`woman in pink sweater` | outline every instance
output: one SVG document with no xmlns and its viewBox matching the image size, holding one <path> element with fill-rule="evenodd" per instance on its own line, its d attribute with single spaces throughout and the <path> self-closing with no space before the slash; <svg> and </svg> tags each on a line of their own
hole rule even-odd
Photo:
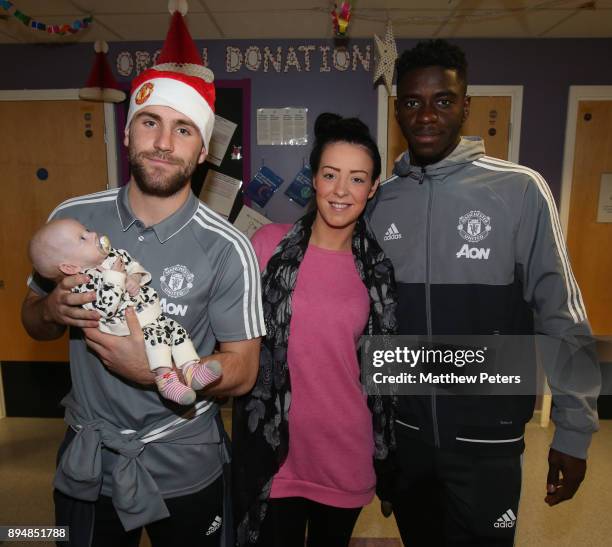
<svg viewBox="0 0 612 547">
<path fill-rule="evenodd" d="M 262 287 L 267 334 L 262 347 L 259 376 L 253 391 L 235 401 L 233 423 L 234 502 L 238 544 L 277 547 L 303 547 L 308 527 L 308 546 L 346 547 L 361 508 L 372 500 L 375 490 L 374 458 L 385 459 L 390 441 L 383 399 L 367 398 L 361 384 L 357 348 L 361 334 L 391 334 L 395 331 L 393 275 L 391 265 L 366 227 L 361 214 L 378 187 L 381 161 L 376 145 L 362 121 L 322 113 L 315 122 L 315 143 L 310 157 L 317 208 L 293 225 L 272 224 L 262 227 L 251 239 L 263 274 Z"/>
</svg>

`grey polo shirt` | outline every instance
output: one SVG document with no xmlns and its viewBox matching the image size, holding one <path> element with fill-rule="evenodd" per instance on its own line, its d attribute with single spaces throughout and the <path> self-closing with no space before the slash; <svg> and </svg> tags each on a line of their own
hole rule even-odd
<svg viewBox="0 0 612 547">
<path fill-rule="evenodd" d="M 261 300 L 260 278 L 255 255 L 247 238 L 226 221 L 209 209 L 192 194 L 183 206 L 172 215 L 154 226 L 146 227 L 134 215 L 128 202 L 128 186 L 68 200 L 53 210 L 50 219 L 75 218 L 91 230 L 108 235 L 114 247 L 125 249 L 152 274 L 151 284 L 159 294 L 163 313 L 180 323 L 189 333 L 200 357 L 213 353 L 216 341 L 238 341 L 259 337 L 265 334 Z M 155 389 L 133 384 L 109 372 L 84 343 L 80 329 L 70 329 L 71 396 L 89 419 L 102 419 L 118 429 L 139 431 L 155 424 L 165 424 L 185 413 L 186 408 L 175 406 L 161 398 Z M 221 472 L 222 461 L 219 448 L 188 444 L 188 439 L 179 444 L 160 441 L 149 443 L 140 458 L 156 481 L 163 497 L 174 497 L 195 492 L 217 478 Z M 115 459 L 114 453 L 103 449 L 104 482 L 101 493 L 111 496 L 110 477 Z M 209 420 L 211 429 L 216 427 L 213 418 L 218 408 L 211 401 L 199 400 L 196 405 L 200 410 L 209 409 L 196 419 Z M 51 287 L 35 274 L 28 284 L 36 293 L 45 294 Z M 218 434 L 212 433 L 211 438 L 219 442 Z"/>
</svg>

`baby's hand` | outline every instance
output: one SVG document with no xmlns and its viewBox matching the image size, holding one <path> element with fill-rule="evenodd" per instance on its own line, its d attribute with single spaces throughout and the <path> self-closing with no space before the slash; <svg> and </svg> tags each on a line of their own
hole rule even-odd
<svg viewBox="0 0 612 547">
<path fill-rule="evenodd" d="M 123 261 L 121 257 L 117 257 L 111 268 L 111 270 L 119 272 L 123 272 L 125 271 L 125 267 Z"/>
<path fill-rule="evenodd" d="M 137 295 L 140 289 L 141 274 L 132 274 L 128 276 L 126 282 L 126 290 L 128 291 L 129 295 L 133 297 Z"/>
</svg>

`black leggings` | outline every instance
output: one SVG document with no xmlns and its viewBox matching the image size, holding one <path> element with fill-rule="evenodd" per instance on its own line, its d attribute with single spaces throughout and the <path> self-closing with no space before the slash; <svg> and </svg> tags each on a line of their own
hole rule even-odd
<svg viewBox="0 0 612 547">
<path fill-rule="evenodd" d="M 223 478 L 221 477 L 207 487 L 193 494 L 164 500 L 170 513 L 170 517 L 145 525 L 153 547 L 179 546 L 184 547 L 216 547 L 220 545 L 223 508 Z M 102 496 L 94 503 L 83 502 L 69 497 L 56 490 L 54 494 L 57 525 L 70 525 L 70 547 L 139 547 L 142 527 L 128 532 L 124 530 L 110 498 Z M 63 547 L 66 543 L 57 543 Z"/>
<path fill-rule="evenodd" d="M 259 547 L 304 547 L 304 540 L 308 526 L 307 547 L 347 547 L 354 527 L 362 508 L 340 508 L 326 505 L 303 498 L 295 497 L 270 499 L 266 515 L 263 522 L 258 543 Z"/>
</svg>

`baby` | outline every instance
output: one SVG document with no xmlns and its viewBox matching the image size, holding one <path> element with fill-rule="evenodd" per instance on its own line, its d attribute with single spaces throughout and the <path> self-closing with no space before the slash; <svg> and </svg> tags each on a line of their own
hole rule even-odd
<svg viewBox="0 0 612 547">
<path fill-rule="evenodd" d="M 74 288 L 74 292 L 96 291 L 96 300 L 82 306 L 87 309 L 96 311 L 100 314 L 99 329 L 103 332 L 121 336 L 130 334 L 125 318 L 125 309 L 133 306 L 143 331 L 149 367 L 156 375 L 155 379 L 161 396 L 183 405 L 192 404 L 196 397 L 195 390 L 199 390 L 221 377 L 221 364 L 214 360 L 201 365 L 192 342 L 184 328 L 172 319 L 162 314 L 158 295 L 150 285 L 151 275 L 123 249 L 112 249 L 108 236 L 99 236 L 74 219 L 53 220 L 34 234 L 29 246 L 29 255 L 35 270 L 42 276 L 58 283 L 63 277 L 83 273 L 89 276 L 89 281 Z M 172 360 L 182 372 L 186 384 L 181 383 L 176 371 L 172 367 Z"/>
</svg>

